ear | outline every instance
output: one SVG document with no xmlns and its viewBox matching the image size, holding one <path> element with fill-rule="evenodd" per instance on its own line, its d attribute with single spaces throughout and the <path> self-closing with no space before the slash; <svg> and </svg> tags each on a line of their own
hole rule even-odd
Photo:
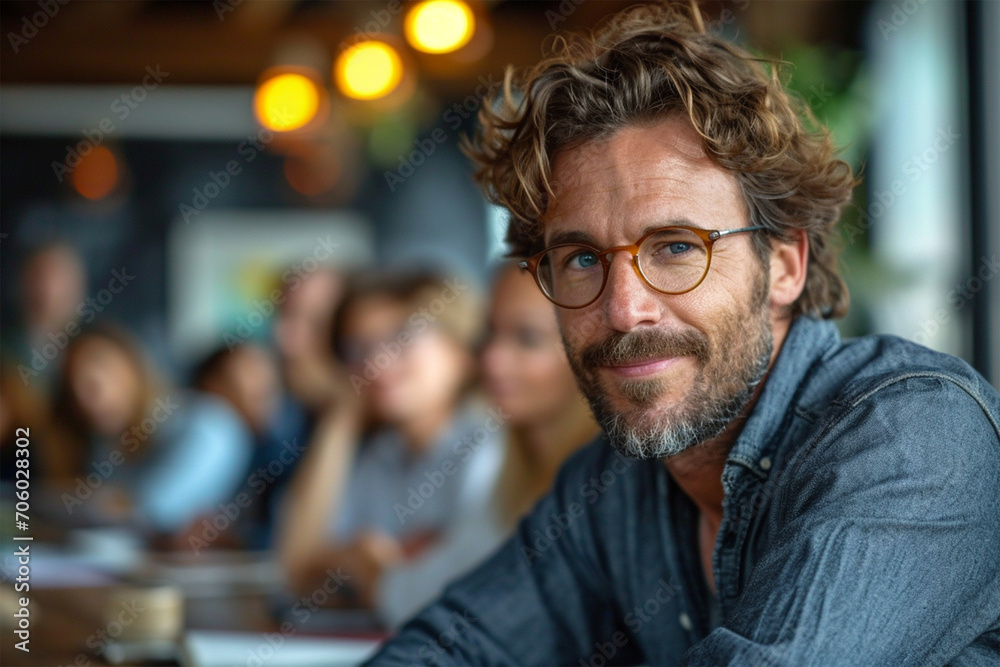
<svg viewBox="0 0 1000 667">
<path fill-rule="evenodd" d="M 807 273 L 809 250 L 808 235 L 802 230 L 794 231 L 795 239 L 790 242 L 773 241 L 770 262 L 770 304 L 773 315 L 784 318 L 789 306 L 797 300 L 804 289 Z"/>
</svg>

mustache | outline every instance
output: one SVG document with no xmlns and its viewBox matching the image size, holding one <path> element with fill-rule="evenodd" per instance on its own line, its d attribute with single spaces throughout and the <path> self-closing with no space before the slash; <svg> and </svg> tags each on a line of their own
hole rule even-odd
<svg viewBox="0 0 1000 667">
<path fill-rule="evenodd" d="M 681 332 L 668 332 L 652 329 L 612 334 L 600 342 L 587 346 L 581 351 L 580 360 L 583 367 L 613 366 L 624 365 L 656 358 L 694 355 L 701 363 L 707 362 L 709 355 L 709 344 L 706 336 L 700 332 L 689 330 Z"/>
</svg>

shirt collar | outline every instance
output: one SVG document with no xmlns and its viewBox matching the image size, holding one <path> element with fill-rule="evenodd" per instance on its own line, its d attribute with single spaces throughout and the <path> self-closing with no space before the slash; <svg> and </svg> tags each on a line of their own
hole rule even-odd
<svg viewBox="0 0 1000 667">
<path fill-rule="evenodd" d="M 760 396 L 728 456 L 728 461 L 747 467 L 762 479 L 766 478 L 772 462 L 770 458 L 777 447 L 779 433 L 784 431 L 782 425 L 789 417 L 800 388 L 814 362 L 839 344 L 839 334 L 833 322 L 801 316 L 793 321 L 777 358 L 765 381 Z"/>
</svg>

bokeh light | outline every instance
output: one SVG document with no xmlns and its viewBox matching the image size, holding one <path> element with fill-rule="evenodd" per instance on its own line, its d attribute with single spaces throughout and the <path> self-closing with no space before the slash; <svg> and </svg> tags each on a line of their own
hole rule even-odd
<svg viewBox="0 0 1000 667">
<path fill-rule="evenodd" d="M 117 159 L 110 149 L 104 146 L 96 146 L 91 152 L 84 156 L 71 174 L 71 182 L 74 188 L 81 196 L 94 201 L 103 199 L 113 192 L 118 184 L 120 171 Z"/>
<path fill-rule="evenodd" d="M 334 78 L 341 91 L 349 97 L 364 100 L 371 100 L 386 96 L 398 86 L 403 76 L 403 67 L 401 58 L 394 48 L 385 42 L 374 40 L 367 40 L 355 44 L 342 51 L 334 66 Z"/>
<path fill-rule="evenodd" d="M 263 126 L 276 131 L 286 132 L 302 128 L 311 122 L 317 115 L 321 107 L 323 92 L 321 86 L 312 78 L 302 73 L 287 72 L 265 75 L 255 94 L 254 101 L 254 109 L 257 119 Z"/>
<path fill-rule="evenodd" d="M 404 27 L 407 40 L 414 48 L 424 52 L 437 54 L 455 51 L 469 42 L 475 30 L 475 21 L 473 13 L 468 4 L 459 0 L 426 0 L 413 7 L 407 15 Z"/>
</svg>

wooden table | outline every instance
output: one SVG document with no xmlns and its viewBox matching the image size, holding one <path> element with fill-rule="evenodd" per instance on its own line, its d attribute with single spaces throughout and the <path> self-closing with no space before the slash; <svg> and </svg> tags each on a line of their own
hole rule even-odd
<svg viewBox="0 0 1000 667">
<path fill-rule="evenodd" d="M 169 585 L 176 587 L 183 597 L 183 629 L 206 629 L 264 633 L 281 631 L 281 620 L 275 617 L 273 606 L 275 594 L 283 588 L 280 578 L 270 579 L 267 573 L 270 561 L 268 556 L 227 553 L 198 558 L 149 555 L 141 567 L 102 586 L 33 587 L 31 591 L 31 627 L 30 654 L 14 649 L 14 634 L 5 625 L 0 656 L 3 666 L 76 666 L 109 664 L 103 651 L 117 628 L 114 624 L 114 611 L 126 622 L 129 617 L 128 592 L 138 586 Z M 299 636 L 355 637 L 380 638 L 385 634 L 359 632 L 355 629 L 302 627 L 294 629 Z M 149 626 L 156 627 L 159 621 L 147 617 L 142 620 Z M 178 643 L 182 637 L 174 635 L 172 640 Z M 170 626 L 169 619 L 163 619 L 163 626 Z M 247 573 L 257 568 L 259 576 Z M 152 664 L 177 664 L 169 661 Z M 4 587 L 13 590 L 8 582 Z M 213 569 L 221 574 L 213 576 Z"/>
</svg>

